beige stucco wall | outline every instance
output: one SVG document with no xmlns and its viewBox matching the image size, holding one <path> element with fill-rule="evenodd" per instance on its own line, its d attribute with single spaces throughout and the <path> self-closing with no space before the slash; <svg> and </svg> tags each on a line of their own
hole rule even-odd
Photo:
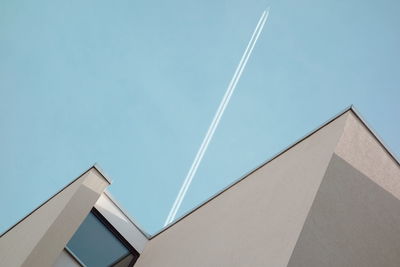
<svg viewBox="0 0 400 267">
<path fill-rule="evenodd" d="M 335 150 L 335 153 L 385 189 L 400 199 L 400 169 L 399 165 L 396 161 L 385 149 L 360 120 L 356 116 L 353 112 L 349 112 L 349 117 L 346 123 L 344 133 Z"/>
<path fill-rule="evenodd" d="M 95 168 L 92 168 L 84 174 L 23 220 L 3 235 L 0 239 L 0 266 L 15 267 L 20 266 L 39 267 L 51 266 L 55 261 L 73 234 L 87 215 L 103 191 L 109 183 Z"/>
<path fill-rule="evenodd" d="M 314 202 L 290 261 L 289 267 L 361 266 L 370 267 L 380 266 L 385 267 L 400 266 L 400 165 L 358 117 L 355 113 L 349 112 L 343 135 L 339 141 L 332 159 Z"/>
<path fill-rule="evenodd" d="M 335 267 L 339 266 L 370 267 L 400 267 L 400 200 L 351 165 L 339 156 L 334 155 L 316 197 L 290 261 L 288 267 Z M 388 177 L 383 173 L 383 177 Z"/>
<path fill-rule="evenodd" d="M 349 112 L 340 117 L 251 174 L 246 178 L 227 190 L 149 241 L 135 267 L 147 267 L 230 266 L 287 266 L 289 260 L 318 189 L 338 141 L 342 134 Z"/>
</svg>

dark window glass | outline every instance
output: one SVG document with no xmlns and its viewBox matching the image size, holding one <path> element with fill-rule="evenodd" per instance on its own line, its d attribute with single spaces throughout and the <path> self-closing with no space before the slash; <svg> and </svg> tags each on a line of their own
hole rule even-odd
<svg viewBox="0 0 400 267">
<path fill-rule="evenodd" d="M 71 239 L 67 245 L 67 247 L 82 262 L 88 267 L 125 266 L 133 266 L 132 261 L 136 260 L 137 256 L 133 255 L 131 250 L 125 245 L 121 241 L 110 229 L 110 227 L 105 225 L 99 216 L 91 212 L 84 221 Z"/>
</svg>

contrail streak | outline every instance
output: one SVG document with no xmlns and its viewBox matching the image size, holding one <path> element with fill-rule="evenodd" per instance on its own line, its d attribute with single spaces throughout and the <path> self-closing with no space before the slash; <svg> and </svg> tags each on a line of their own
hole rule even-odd
<svg viewBox="0 0 400 267">
<path fill-rule="evenodd" d="M 221 102 L 210 126 L 199 149 L 188 173 L 182 185 L 173 205 L 165 222 L 164 227 L 170 223 L 174 220 L 193 178 L 197 171 L 199 165 L 206 151 L 215 131 L 226 108 L 229 103 L 230 99 L 237 84 L 240 78 L 250 56 L 268 17 L 269 9 L 266 9 L 262 14 L 255 29 L 243 55 L 238 65 Z"/>
</svg>

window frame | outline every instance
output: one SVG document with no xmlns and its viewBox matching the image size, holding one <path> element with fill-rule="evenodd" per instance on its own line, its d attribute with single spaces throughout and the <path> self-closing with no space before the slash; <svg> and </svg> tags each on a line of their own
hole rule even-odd
<svg viewBox="0 0 400 267">
<path fill-rule="evenodd" d="M 89 216 L 90 213 L 96 217 L 102 225 L 104 225 L 107 230 L 111 232 L 111 233 L 128 251 L 128 253 L 122 256 L 116 261 L 115 260 L 114 264 L 125 258 L 126 256 L 130 255 L 134 256 L 128 266 L 129 267 L 133 267 L 140 255 L 139 253 L 116 229 L 94 206 L 87 216 Z M 72 251 L 71 249 L 66 246 L 65 245 L 65 250 L 83 266 L 86 266 Z M 78 227 L 77 231 L 80 228 Z"/>
</svg>

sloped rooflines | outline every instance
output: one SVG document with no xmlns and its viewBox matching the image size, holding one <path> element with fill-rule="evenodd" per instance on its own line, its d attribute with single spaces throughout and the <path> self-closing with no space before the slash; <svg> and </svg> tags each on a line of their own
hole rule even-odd
<svg viewBox="0 0 400 267">
<path fill-rule="evenodd" d="M 352 104 L 351 105 L 315 129 L 276 154 L 261 164 L 227 186 L 198 205 L 182 215 L 170 224 L 164 227 L 159 231 L 152 235 L 150 235 L 143 230 L 127 212 L 125 212 L 121 205 L 114 199 L 110 193 L 106 190 L 104 192 L 115 205 L 130 221 L 144 236 L 150 240 L 163 232 L 194 212 L 237 184 L 256 171 L 281 155 L 312 135 L 338 118 L 347 112 L 350 111 L 363 123 L 366 128 L 376 139 L 388 154 L 393 158 L 396 163 L 400 166 L 400 162 L 395 155 L 375 132 L 362 117 Z M 108 175 L 106 175 L 99 165 L 96 163 L 68 184 L 61 189 L 47 200 L 17 222 L 1 234 L 0 238 L 30 215 L 57 195 L 66 188 L 90 170 L 93 169 L 100 173 L 103 178 L 111 185 L 111 180 Z"/>
</svg>

